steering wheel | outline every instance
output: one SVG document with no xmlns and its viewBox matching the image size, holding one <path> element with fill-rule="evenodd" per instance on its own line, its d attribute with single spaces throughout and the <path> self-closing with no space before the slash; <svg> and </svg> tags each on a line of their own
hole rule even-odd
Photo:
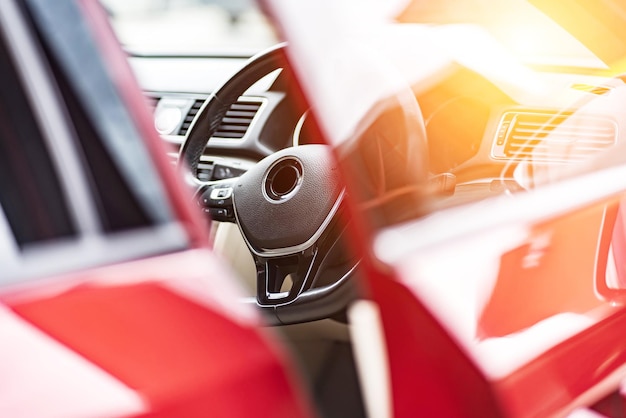
<svg viewBox="0 0 626 418">
<path fill-rule="evenodd" d="M 268 322 L 275 324 L 303 322 L 329 317 L 341 312 L 355 296 L 355 289 L 350 279 L 357 270 L 358 261 L 346 253 L 346 247 L 342 242 L 347 221 L 342 217 L 345 191 L 339 180 L 338 167 L 329 147 L 325 145 L 304 145 L 283 149 L 264 158 L 238 178 L 215 181 L 201 181 L 194 176 L 209 139 L 215 132 L 232 104 L 250 87 L 264 76 L 287 65 L 284 45 L 279 45 L 250 59 L 248 63 L 208 98 L 198 113 L 180 150 L 179 165 L 186 165 L 185 175 L 196 190 L 195 196 L 201 204 L 216 220 L 236 222 L 254 259 L 257 277 L 256 304 L 267 313 Z"/>
</svg>

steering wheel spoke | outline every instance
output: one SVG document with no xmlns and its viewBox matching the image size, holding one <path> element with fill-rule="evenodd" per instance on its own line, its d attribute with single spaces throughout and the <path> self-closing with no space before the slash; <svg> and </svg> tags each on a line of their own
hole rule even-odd
<svg viewBox="0 0 626 418">
<path fill-rule="evenodd" d="M 318 273 L 323 260 L 316 245 L 313 249 L 293 255 L 269 258 L 256 257 L 257 277 L 257 301 L 260 306 L 279 306 L 288 304 L 297 299 L 300 294 L 309 289 Z"/>
</svg>

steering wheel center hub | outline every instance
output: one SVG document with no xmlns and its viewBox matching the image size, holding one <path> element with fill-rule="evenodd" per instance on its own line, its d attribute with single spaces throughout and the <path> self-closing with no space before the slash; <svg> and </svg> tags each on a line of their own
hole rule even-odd
<svg viewBox="0 0 626 418">
<path fill-rule="evenodd" d="M 281 202 L 289 199 L 296 194 L 302 183 L 302 176 L 303 174 L 302 163 L 294 157 L 287 157 L 276 162 L 269 169 L 263 181 L 263 193 L 265 198 L 270 202 Z"/>
</svg>

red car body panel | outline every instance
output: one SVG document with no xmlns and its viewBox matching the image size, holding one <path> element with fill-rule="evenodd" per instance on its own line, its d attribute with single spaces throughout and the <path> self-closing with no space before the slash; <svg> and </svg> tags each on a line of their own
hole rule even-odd
<svg viewBox="0 0 626 418">
<path fill-rule="evenodd" d="M 408 252 L 395 264 L 384 265 L 373 258 L 363 264 L 368 295 L 379 308 L 384 332 L 391 386 L 391 402 L 394 417 L 527 416 L 563 416 L 580 407 L 604 412 L 611 416 L 623 416 L 624 401 L 619 388 L 625 374 L 626 360 L 624 290 L 608 288 L 606 275 L 609 246 L 612 245 L 617 266 L 623 265 L 623 232 L 618 202 L 622 196 L 613 196 L 581 208 L 574 205 L 551 219 L 539 218 L 528 223 L 528 240 L 510 250 L 502 245 L 495 277 L 484 304 L 476 306 L 476 339 L 471 345 L 479 345 L 485 341 L 503 343 L 499 356 L 511 355 L 503 372 L 491 374 L 478 357 L 446 325 L 439 313 L 457 308 L 437 302 L 439 311 L 431 312 L 427 294 L 415 286 L 416 276 L 421 273 L 411 265 L 436 253 L 441 263 L 462 264 L 458 272 L 468 269 L 459 253 L 479 254 L 478 234 L 447 241 L 437 249 Z M 279 10 L 283 2 L 269 0 L 263 3 L 279 24 L 284 36 L 297 47 L 290 57 L 305 91 L 310 93 L 325 87 L 318 77 L 326 68 L 315 48 L 307 48 L 305 34 L 298 32 L 298 22 L 309 18 L 297 14 L 295 9 Z M 354 241 L 364 254 L 372 254 L 368 244 L 376 234 L 362 216 L 353 216 L 352 223 Z M 573 320 L 578 330 L 562 338 L 558 332 L 550 333 L 550 320 L 561 316 Z M 411 241 L 401 233 L 419 233 L 418 229 L 403 231 L 400 227 L 395 236 L 402 242 Z M 359 182 L 359 173 L 344 173 L 348 184 Z M 440 267 L 440 277 L 429 278 L 445 281 L 449 270 Z M 320 62 L 317 74 L 312 66 L 298 66 L 304 62 Z M 441 292 L 461 292 L 452 285 L 440 287 Z M 369 81 L 364 71 L 353 76 Z M 472 304 L 477 295 L 469 294 L 466 299 Z M 443 265 L 428 264 L 433 270 Z"/>
<path fill-rule="evenodd" d="M 499 339 L 508 344 L 512 351 L 532 353 L 519 366 L 499 377 L 490 377 L 461 345 L 424 307 L 411 287 L 411 276 L 405 271 L 399 271 L 397 276 L 371 273 L 367 276 L 373 300 L 379 305 L 384 326 L 393 392 L 393 408 L 395 417 L 428 416 L 563 416 L 576 408 L 592 405 L 614 392 L 621 382 L 626 362 L 626 344 L 622 335 L 626 322 L 626 309 L 615 302 L 624 296 L 623 291 L 611 288 L 604 292 L 593 280 L 605 283 L 608 247 L 618 230 L 613 231 L 619 206 L 612 200 L 579 210 L 567 216 L 537 225 L 533 235 L 550 234 L 551 240 L 535 270 L 521 268 L 531 244 L 526 243 L 502 255 L 499 276 L 489 300 L 483 309 L 479 321 L 484 338 Z M 552 345 L 549 335 L 525 335 L 543 321 L 563 313 L 579 315 L 592 324 L 559 343 Z M 600 411 L 608 405 L 623 410 L 623 398 L 617 393 L 593 407 Z"/>
<path fill-rule="evenodd" d="M 7 307 L 34 326 L 110 375 L 140 396 L 146 408 L 140 416 L 231 417 L 267 416 L 276 417 L 310 417 L 308 402 L 298 390 L 290 373 L 291 366 L 286 356 L 259 327 L 260 323 L 255 311 L 237 311 L 235 293 L 228 283 L 229 274 L 208 251 L 196 250 L 107 267 L 49 281 L 50 286 L 37 289 L 35 298 L 30 291 L 15 292 L 3 298 Z M 58 411 L 47 411 L 52 415 L 63 416 L 63 405 L 69 401 L 59 396 Z M 16 413 L 20 416 L 29 416 L 32 412 L 28 404 L 25 409 Z M 47 380 L 46 370 L 40 370 L 41 380 Z M 212 277 L 202 272 L 212 271 Z M 51 391 L 56 390 L 51 380 Z M 9 381 L 11 376 L 2 376 Z"/>
</svg>

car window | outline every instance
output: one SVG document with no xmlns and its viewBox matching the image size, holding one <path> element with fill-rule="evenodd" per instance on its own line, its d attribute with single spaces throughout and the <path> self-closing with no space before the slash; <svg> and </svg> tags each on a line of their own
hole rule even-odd
<svg viewBox="0 0 626 418">
<path fill-rule="evenodd" d="M 161 223 L 171 218 L 169 205 L 164 202 L 163 190 L 157 179 L 154 166 L 139 136 L 134 122 L 127 111 L 107 74 L 97 47 L 93 39 L 85 37 L 82 45 L 73 45 L 69 41 L 78 32 L 89 33 L 84 25 L 63 29 L 54 28 L 53 22 L 61 18 L 73 18 L 80 22 L 78 11 L 70 8 L 56 9 L 34 6 L 31 14 L 38 23 L 39 35 L 62 93 L 71 113 L 78 139 L 81 143 L 88 168 L 92 171 L 91 179 L 100 194 L 100 207 L 105 219 L 106 228 L 115 230 L 125 227 L 136 227 L 153 223 Z"/>
<path fill-rule="evenodd" d="M 129 52 L 138 54 L 197 55 L 250 55 L 275 44 L 277 37 L 271 25 L 253 0 L 194 0 L 181 2 L 161 1 L 146 1 L 102 0 L 101 2 L 109 14 L 112 25 L 121 43 Z"/>
<path fill-rule="evenodd" d="M 37 242 L 70 237 L 76 234 L 76 228 L 70 216 L 65 196 L 55 171 L 43 137 L 20 83 L 18 75 L 3 41 L 0 41 L 0 205 L 17 243 L 20 247 Z"/>
<path fill-rule="evenodd" d="M 188 243 L 186 234 L 175 216 L 160 175 L 129 111 L 100 56 L 91 32 L 80 16 L 76 5 L 69 2 L 53 10 L 37 0 L 4 7 L 0 14 L 2 39 L 11 39 L 11 44 L 3 44 L 0 115 L 2 119 L 0 201 L 4 217 L 0 221 L 0 285 L 21 284 L 27 279 L 58 274 L 184 248 Z M 54 23 L 68 19 L 84 23 L 59 29 Z M 67 40 L 81 38 L 82 44 Z"/>
</svg>

